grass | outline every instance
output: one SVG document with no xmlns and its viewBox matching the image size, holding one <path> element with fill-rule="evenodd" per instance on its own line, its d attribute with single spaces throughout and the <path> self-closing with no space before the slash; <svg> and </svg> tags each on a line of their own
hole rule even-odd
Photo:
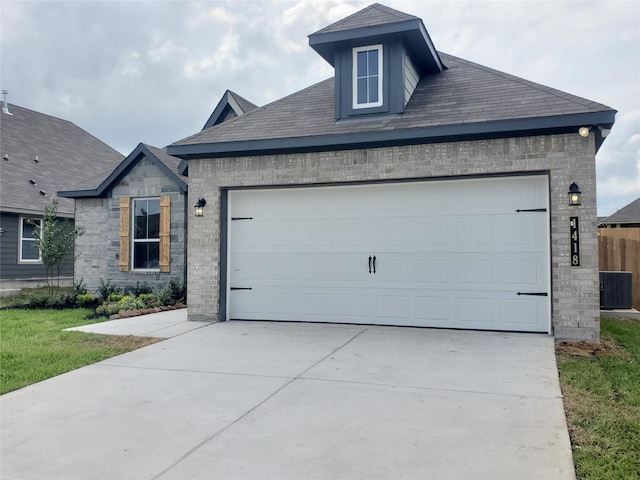
<svg viewBox="0 0 640 480">
<path fill-rule="evenodd" d="M 577 356 L 559 352 L 557 357 L 559 370 L 577 477 L 581 480 L 601 480 L 640 479 L 640 321 L 603 318 L 601 322 L 602 347 L 594 355 Z"/>
<path fill-rule="evenodd" d="M 0 308 L 13 307 L 20 307 L 28 303 L 31 298 L 36 297 L 49 297 L 49 292 L 48 287 L 44 286 L 44 287 L 22 289 L 21 292 L 16 295 L 5 297 L 0 297 Z M 58 291 L 58 296 L 61 296 L 65 294 L 73 294 L 73 287 L 60 287 Z"/>
<path fill-rule="evenodd" d="M 115 336 L 61 331 L 66 328 L 93 323 L 97 320 L 85 318 L 92 311 L 85 309 L 69 309 L 65 310 L 0 310 L 0 395 L 55 376 L 159 341 L 158 338 L 126 336 Z"/>
</svg>

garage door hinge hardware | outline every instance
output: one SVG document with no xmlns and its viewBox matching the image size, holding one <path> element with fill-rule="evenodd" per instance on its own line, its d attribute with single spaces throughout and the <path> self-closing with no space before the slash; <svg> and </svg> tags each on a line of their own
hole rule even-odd
<svg viewBox="0 0 640 480">
<path fill-rule="evenodd" d="M 254 218 L 252 217 L 232 217 L 231 219 L 232 221 L 241 220 L 251 220 Z"/>
<path fill-rule="evenodd" d="M 545 212 L 548 210 L 545 208 L 539 208 L 535 209 L 518 209 L 515 211 L 519 213 L 522 212 Z"/>
<path fill-rule="evenodd" d="M 521 295 L 538 296 L 548 296 L 548 293 L 546 292 L 517 292 L 517 295 Z"/>
<path fill-rule="evenodd" d="M 230 290 L 252 290 L 252 288 L 250 287 L 230 287 Z"/>
</svg>

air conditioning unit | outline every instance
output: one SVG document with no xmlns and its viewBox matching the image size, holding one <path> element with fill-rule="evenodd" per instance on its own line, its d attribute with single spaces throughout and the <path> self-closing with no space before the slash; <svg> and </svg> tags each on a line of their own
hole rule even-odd
<svg viewBox="0 0 640 480">
<path fill-rule="evenodd" d="M 632 272 L 607 271 L 599 271 L 600 287 L 600 309 L 632 309 Z"/>
</svg>

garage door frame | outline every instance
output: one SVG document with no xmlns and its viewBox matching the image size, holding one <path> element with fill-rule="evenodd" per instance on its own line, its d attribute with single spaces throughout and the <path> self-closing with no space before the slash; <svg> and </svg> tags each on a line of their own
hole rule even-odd
<svg viewBox="0 0 640 480">
<path fill-rule="evenodd" d="M 229 265 L 230 247 L 228 239 L 229 233 L 229 191 L 244 190 L 271 190 L 351 186 L 414 183 L 444 182 L 458 180 L 529 177 L 537 176 L 544 177 L 546 181 L 547 197 L 546 213 L 547 217 L 547 242 L 546 269 L 548 288 L 547 316 L 548 320 L 547 333 L 553 335 L 553 320 L 552 316 L 553 294 L 553 280 L 551 268 L 552 249 L 551 236 L 551 220 L 550 173 L 547 169 L 542 171 L 529 171 L 513 173 L 478 175 L 469 175 L 434 177 L 394 179 L 370 181 L 359 181 L 335 183 L 294 184 L 290 185 L 257 185 L 226 187 L 220 187 L 220 223 L 219 298 L 219 320 L 224 321 L 230 320 L 229 316 L 230 276 Z"/>
</svg>

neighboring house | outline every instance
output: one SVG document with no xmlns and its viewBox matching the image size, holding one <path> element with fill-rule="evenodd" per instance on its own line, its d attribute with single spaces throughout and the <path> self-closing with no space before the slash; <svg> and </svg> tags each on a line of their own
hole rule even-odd
<svg viewBox="0 0 640 480">
<path fill-rule="evenodd" d="M 33 221 L 39 222 L 46 206 L 50 205 L 57 191 L 76 182 L 79 176 L 89 176 L 116 166 L 124 158 L 121 154 L 71 122 L 14 105 L 8 105 L 5 98 L 0 119 L 1 130 L 0 139 L 1 156 L 0 165 L 0 286 L 4 289 L 45 284 L 45 269 L 35 244 Z M 74 200 L 60 198 L 57 212 L 61 218 L 74 219 Z M 69 282 L 73 276 L 73 262 L 71 257 L 61 273 L 62 282 Z"/>
<path fill-rule="evenodd" d="M 599 220 L 598 226 L 601 228 L 640 228 L 640 197 L 633 201 L 613 214 L 609 216 Z"/>
<path fill-rule="evenodd" d="M 335 77 L 216 125 L 168 146 L 167 153 L 189 162 L 189 205 L 205 198 L 204 217 L 189 217 L 187 262 L 189 320 L 223 321 L 233 319 L 334 322 L 553 333 L 557 340 L 599 339 L 598 264 L 596 226 L 595 156 L 615 118 L 615 111 L 604 105 L 528 81 L 437 51 L 421 19 L 376 3 L 309 36 L 310 46 L 335 68 Z M 572 183 L 582 192 L 577 205 L 568 205 Z M 115 199 L 108 207 L 118 216 Z"/>
<path fill-rule="evenodd" d="M 76 224 L 85 228 L 87 233 L 76 240 L 75 277 L 78 282 L 81 278 L 91 291 L 97 291 L 101 281 L 108 281 L 121 288 L 133 286 L 138 282 L 145 282 L 156 287 L 164 287 L 171 278 L 186 281 L 186 243 L 187 213 L 191 210 L 187 204 L 187 163 L 178 158 L 167 155 L 165 150 L 140 143 L 116 168 L 88 179 L 68 190 L 58 192 L 59 196 L 75 199 Z M 214 125 L 242 115 L 257 107 L 233 92 L 227 90 L 206 123 Z"/>
</svg>

